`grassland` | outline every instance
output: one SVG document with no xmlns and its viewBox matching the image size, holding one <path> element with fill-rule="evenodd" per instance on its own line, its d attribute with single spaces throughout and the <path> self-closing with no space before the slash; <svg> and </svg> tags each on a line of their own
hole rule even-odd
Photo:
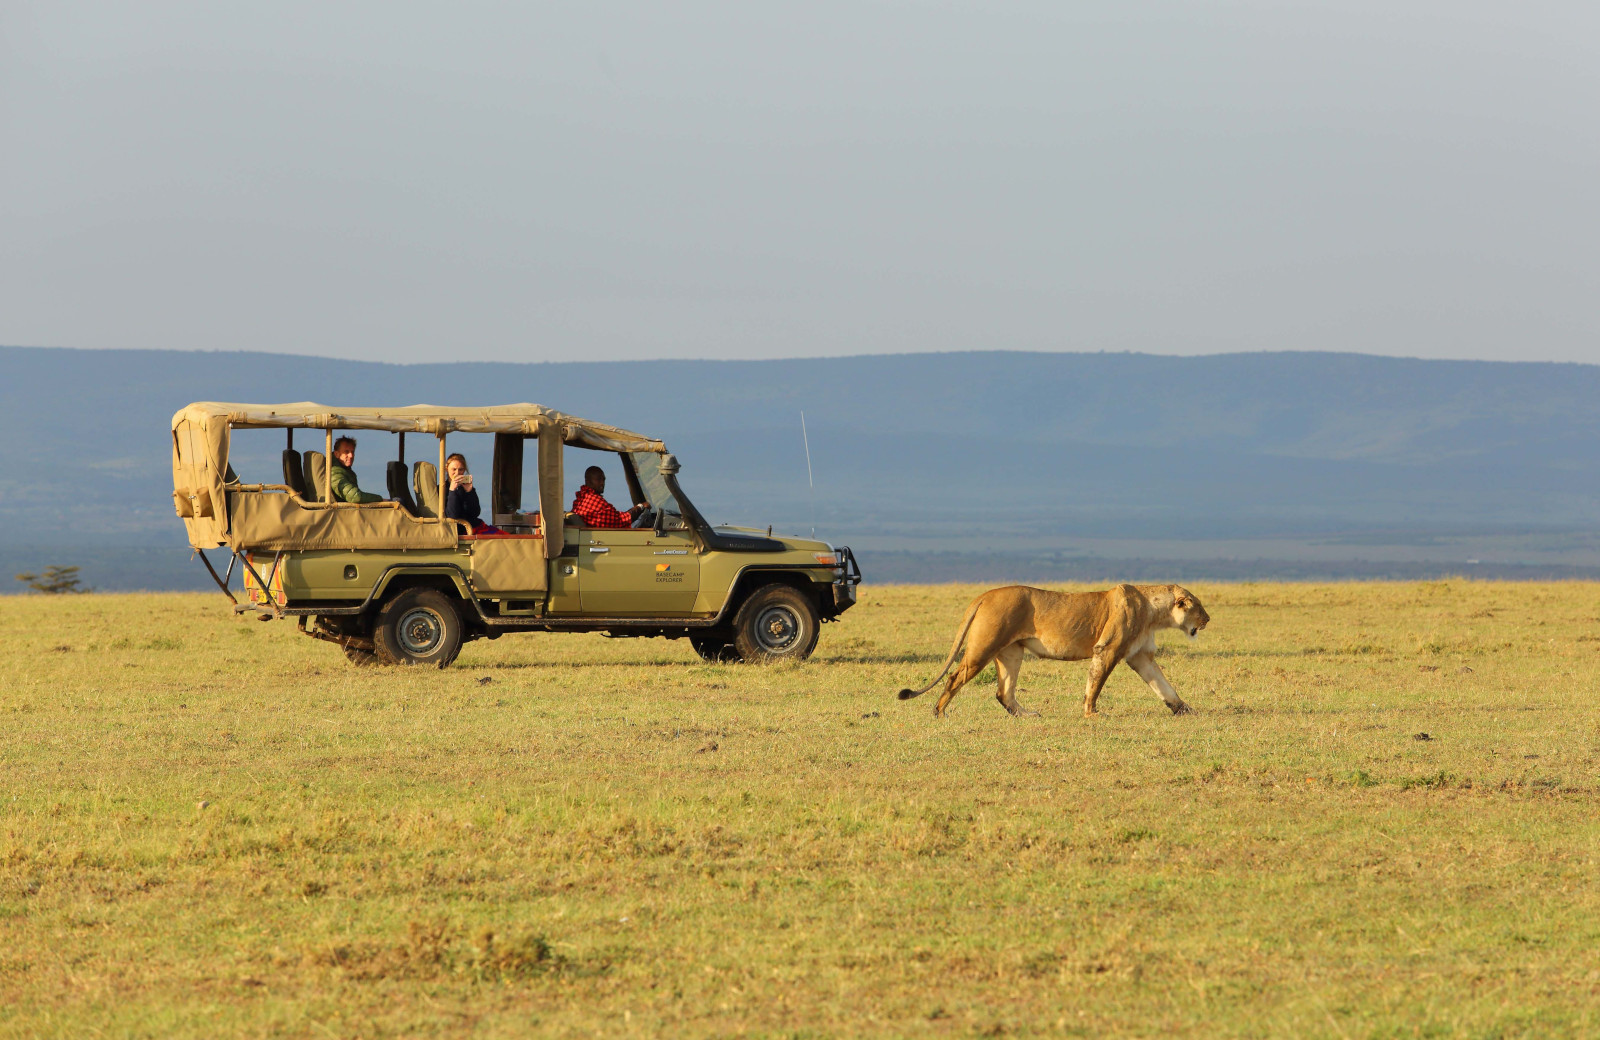
<svg viewBox="0 0 1600 1040">
<path fill-rule="evenodd" d="M 1600 1035 L 1600 585 L 1197 585 L 1214 622 L 1196 643 L 1167 633 L 1161 664 L 1200 715 L 1173 718 L 1130 670 L 1111 679 L 1096 720 L 1080 717 L 1084 665 L 1028 661 L 1020 698 L 1043 718 L 1012 720 L 994 701 L 992 675 L 960 694 L 946 720 L 931 717 L 932 696 L 901 704 L 891 691 L 935 673 L 971 587 L 871 587 L 805 666 L 765 669 L 700 663 L 684 642 L 537 635 L 472 644 L 449 671 L 357 669 L 285 624 L 231 618 L 216 595 L 0 597 L 0 807 L 0 1036 L 928 1036 L 1009 1035 L 1495 1037 Z"/>
</svg>

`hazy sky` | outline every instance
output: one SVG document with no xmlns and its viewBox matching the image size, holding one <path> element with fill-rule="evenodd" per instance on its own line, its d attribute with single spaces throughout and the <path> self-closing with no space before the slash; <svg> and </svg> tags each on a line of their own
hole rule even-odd
<svg viewBox="0 0 1600 1040">
<path fill-rule="evenodd" d="M 268 350 L 387 360 L 753 357 L 987 348 L 1195 353 L 1264 349 L 1323 349 L 1455 358 L 1600 360 L 1600 6 L 1590 2 L 1253 2 L 641 4 L 0 3 L 0 345 Z"/>
</svg>

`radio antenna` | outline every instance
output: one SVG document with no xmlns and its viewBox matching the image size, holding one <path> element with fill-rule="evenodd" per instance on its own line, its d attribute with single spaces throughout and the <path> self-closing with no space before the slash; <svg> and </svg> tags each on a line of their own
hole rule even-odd
<svg viewBox="0 0 1600 1040">
<path fill-rule="evenodd" d="M 815 492 L 811 458 L 809 450 L 809 441 L 803 409 L 800 413 L 802 424 L 802 430 L 805 449 L 808 473 L 808 483 L 810 490 L 811 520 L 811 536 L 815 538 Z"/>
</svg>

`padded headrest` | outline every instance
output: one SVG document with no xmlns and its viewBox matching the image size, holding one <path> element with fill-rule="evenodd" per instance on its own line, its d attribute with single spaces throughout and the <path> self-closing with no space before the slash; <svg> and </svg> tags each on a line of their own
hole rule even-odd
<svg viewBox="0 0 1600 1040">
<path fill-rule="evenodd" d="M 438 488 L 437 467 L 432 462 L 418 461 L 413 466 L 413 486 L 416 493 L 417 515 L 429 518 L 436 518 L 442 515 L 442 508 Z"/>
<path fill-rule="evenodd" d="M 390 461 L 386 468 L 387 485 L 390 497 L 413 515 L 417 515 L 417 508 L 408 486 L 408 472 L 404 461 Z"/>
<path fill-rule="evenodd" d="M 320 452 L 307 450 L 304 454 L 303 476 L 307 492 L 306 501 L 324 502 L 323 493 L 328 471 L 326 457 Z"/>
<path fill-rule="evenodd" d="M 587 522 L 581 515 L 574 512 L 567 512 L 564 518 L 564 525 L 567 527 L 583 529 L 589 526 Z"/>
<path fill-rule="evenodd" d="M 302 458 L 299 453 L 292 449 L 285 449 L 282 453 L 282 463 L 284 482 L 297 495 L 303 499 L 307 497 L 306 483 L 304 478 Z"/>
</svg>

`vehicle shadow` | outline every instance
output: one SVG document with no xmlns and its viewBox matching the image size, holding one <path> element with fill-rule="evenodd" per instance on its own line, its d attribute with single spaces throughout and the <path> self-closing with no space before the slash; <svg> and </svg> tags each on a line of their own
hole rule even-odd
<svg viewBox="0 0 1600 1040">
<path fill-rule="evenodd" d="M 530 660 L 454 663 L 452 669 L 472 671 L 479 670 L 506 671 L 561 668 L 568 669 L 574 668 L 655 667 L 687 668 L 692 667 L 721 667 L 717 663 L 702 661 L 697 658 L 679 659 L 647 658 L 627 658 L 604 660 Z"/>
</svg>

